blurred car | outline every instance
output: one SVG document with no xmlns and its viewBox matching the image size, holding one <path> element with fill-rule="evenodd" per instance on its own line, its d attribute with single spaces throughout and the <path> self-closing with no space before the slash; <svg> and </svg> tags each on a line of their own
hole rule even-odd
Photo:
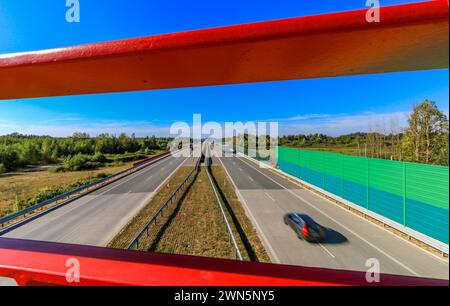
<svg viewBox="0 0 450 306">
<path fill-rule="evenodd" d="M 289 213 L 284 216 L 284 223 L 292 228 L 299 238 L 305 240 L 309 242 L 321 242 L 325 240 L 326 236 L 326 229 L 322 226 L 317 223 L 309 216 L 296 213 Z"/>
</svg>

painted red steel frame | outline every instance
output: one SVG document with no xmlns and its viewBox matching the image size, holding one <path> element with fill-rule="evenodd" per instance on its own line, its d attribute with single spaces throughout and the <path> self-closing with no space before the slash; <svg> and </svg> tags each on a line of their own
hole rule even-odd
<svg viewBox="0 0 450 306">
<path fill-rule="evenodd" d="M 0 55 L 0 99 L 9 99 L 198 86 L 309 78 L 441 68 L 448 68 L 448 1 L 442 0 L 382 8 L 382 23 L 370 24 L 365 21 L 366 10 L 321 15 L 178 33 L 19 54 Z M 67 259 L 76 257 L 80 262 L 81 282 L 74 285 L 243 285 L 368 285 L 363 272 L 244 262 L 176 255 L 168 255 L 54 243 L 0 238 L 0 276 L 12 277 L 21 285 L 52 284 L 68 284 L 65 277 Z M 381 274 L 381 285 L 448 285 L 448 281 Z"/>
<path fill-rule="evenodd" d="M 0 55 L 0 99 L 11 99 L 172 88 L 311 78 L 443 68 L 447 68 L 449 64 L 448 15 L 448 0 L 438 0 L 380 8 L 381 23 L 367 23 L 365 10 L 360 10 L 303 17 L 184 32 L 32 52 Z"/>
<path fill-rule="evenodd" d="M 379 283 L 367 283 L 364 272 L 358 272 L 284 265 L 257 263 L 189 256 L 154 253 L 55 243 L 0 238 L 0 275 L 12 277 L 21 285 L 59 284 L 64 285 L 122 285 L 197 286 L 231 286 L 235 285 L 256 286 L 271 286 L 364 285 L 400 285 L 404 286 L 425 285 L 433 285 L 448 286 L 448 281 L 401 276 L 387 275 L 381 275 Z M 81 277 L 79 283 L 68 283 L 66 279 L 66 273 L 69 269 L 66 265 L 67 260 L 73 258 L 78 259 Z"/>
</svg>

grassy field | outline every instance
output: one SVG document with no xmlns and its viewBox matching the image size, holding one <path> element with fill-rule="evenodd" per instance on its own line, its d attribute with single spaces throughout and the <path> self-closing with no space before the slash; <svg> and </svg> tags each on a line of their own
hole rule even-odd
<svg viewBox="0 0 450 306">
<path fill-rule="evenodd" d="M 47 170 L 51 167 L 49 166 L 42 166 L 29 169 L 18 170 L 18 171 L 0 174 L 0 216 L 7 214 L 11 207 L 18 201 L 22 203 L 27 201 L 35 195 L 41 190 L 45 188 L 67 185 L 74 183 L 82 179 L 84 179 L 98 176 L 100 174 L 104 174 L 109 175 L 120 171 L 132 166 L 133 162 L 128 162 L 117 166 L 103 167 L 93 170 L 62 172 L 55 173 Z"/>
</svg>

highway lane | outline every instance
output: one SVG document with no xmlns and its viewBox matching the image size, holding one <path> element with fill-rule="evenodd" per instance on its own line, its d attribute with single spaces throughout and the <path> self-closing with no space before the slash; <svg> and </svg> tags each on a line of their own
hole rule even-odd
<svg viewBox="0 0 450 306">
<path fill-rule="evenodd" d="M 139 171 L 80 198 L 70 203 L 5 234 L 4 237 L 79 244 L 99 246 L 106 246 L 109 242 L 153 196 L 159 187 L 169 178 L 172 173 L 186 161 L 186 157 L 179 157 L 169 156 L 153 163 Z"/>
<path fill-rule="evenodd" d="M 288 264 L 350 270 L 367 271 L 367 261 L 372 258 L 378 259 L 382 273 L 449 279 L 449 268 L 448 261 L 433 255 L 356 215 L 303 188 L 268 169 L 262 169 L 254 162 L 242 157 L 220 157 L 219 161 L 225 168 L 236 187 L 246 209 L 257 229 L 273 261 Z M 327 239 L 324 243 L 314 244 L 299 240 L 291 229 L 285 225 L 282 219 L 283 215 L 289 212 L 297 212 L 309 215 L 320 224 L 328 228 Z"/>
</svg>

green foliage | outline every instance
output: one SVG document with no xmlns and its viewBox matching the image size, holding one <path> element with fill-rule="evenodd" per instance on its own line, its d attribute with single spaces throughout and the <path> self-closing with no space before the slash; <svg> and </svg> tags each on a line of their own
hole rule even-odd
<svg viewBox="0 0 450 306">
<path fill-rule="evenodd" d="M 449 141 L 449 123 L 448 119 L 444 113 L 438 109 L 434 101 L 427 100 L 415 106 L 408 119 L 408 127 L 405 132 L 405 136 L 402 141 L 402 147 L 405 153 L 405 160 L 417 162 L 448 165 Z"/>
<path fill-rule="evenodd" d="M 380 158 L 440 165 L 449 165 L 449 122 L 447 116 L 439 109 L 434 101 L 426 100 L 414 107 L 408 119 L 408 127 L 404 130 L 391 121 L 391 132 L 387 134 L 383 132 L 356 133 L 334 137 L 322 134 L 298 135 L 288 135 L 279 138 L 279 145 L 339 153 Z"/>
<path fill-rule="evenodd" d="M 70 169 L 88 169 L 100 166 L 109 162 L 118 164 L 133 160 L 132 154 L 139 152 L 147 154 L 151 154 L 152 150 L 165 150 L 171 138 L 157 138 L 153 136 L 144 138 L 137 138 L 133 135 L 129 136 L 122 134 L 118 137 L 107 134 L 102 134 L 96 137 L 91 137 L 85 133 L 74 133 L 71 137 L 61 138 L 57 138 L 46 136 L 30 136 L 15 133 L 8 135 L 0 136 L 0 164 L 2 164 L 6 172 L 11 171 L 19 167 L 57 162 L 62 160 L 66 161 L 64 167 L 57 167 L 50 170 L 55 172 Z M 125 154 L 126 152 L 130 153 L 126 159 L 120 160 L 111 160 L 105 155 L 114 155 Z M 73 160 L 74 156 L 78 156 Z"/>
<path fill-rule="evenodd" d="M 101 173 L 96 176 L 84 179 L 81 179 L 69 185 L 63 185 L 59 186 L 47 187 L 42 189 L 34 196 L 26 201 L 25 205 L 21 205 L 21 209 L 31 206 L 36 204 L 53 198 L 62 194 L 81 187 L 91 183 L 107 176 L 105 173 Z M 17 198 L 15 202 L 18 202 Z"/>
<path fill-rule="evenodd" d="M 0 174 L 5 173 L 7 170 L 4 164 L 2 163 L 0 163 Z"/>
<path fill-rule="evenodd" d="M 91 158 L 83 154 L 79 153 L 73 156 L 70 156 L 64 160 L 64 164 L 63 164 L 65 169 L 71 171 L 76 171 L 88 169 L 91 169 L 92 167 L 89 162 Z"/>
<path fill-rule="evenodd" d="M 91 159 L 91 161 L 100 163 L 104 163 L 108 162 L 108 158 L 102 153 L 98 152 L 97 151 Z"/>
</svg>

